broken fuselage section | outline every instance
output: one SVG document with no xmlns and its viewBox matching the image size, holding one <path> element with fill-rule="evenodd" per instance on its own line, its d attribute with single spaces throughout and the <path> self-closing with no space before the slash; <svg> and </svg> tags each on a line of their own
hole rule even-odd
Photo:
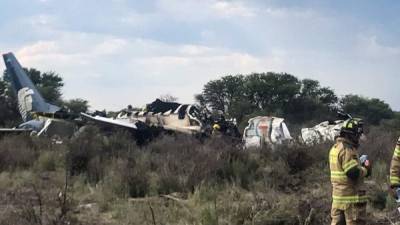
<svg viewBox="0 0 400 225">
<path fill-rule="evenodd" d="M 157 127 L 162 128 L 166 130 L 175 131 L 182 133 L 191 134 L 196 134 L 202 132 L 204 127 L 200 110 L 194 105 L 190 104 L 168 103 L 157 99 L 156 101 L 148 105 L 144 111 L 134 111 L 124 110 L 119 113 L 115 119 L 119 121 L 125 121 L 128 123 L 135 123 L 140 122 L 148 126 L 153 127 Z"/>
<path fill-rule="evenodd" d="M 293 139 L 292 138 L 288 129 L 282 118 L 264 116 L 260 116 L 249 119 L 248 126 L 244 129 L 243 136 L 244 149 L 253 148 L 259 148 L 265 146 L 271 146 L 271 147 L 289 142 Z"/>
<path fill-rule="evenodd" d="M 82 113 L 82 116 L 88 120 L 104 127 L 124 128 L 133 132 L 136 137 L 149 140 L 156 135 L 153 131 L 165 130 L 165 131 L 181 133 L 193 135 L 204 135 L 211 134 L 211 125 L 208 125 L 207 114 L 203 112 L 194 104 L 182 104 L 171 102 L 164 102 L 158 99 L 155 100 L 155 101 L 149 104 L 142 110 L 133 110 L 131 106 L 120 111 L 116 117 L 110 118 L 98 115 L 91 115 Z"/>
<path fill-rule="evenodd" d="M 305 128 L 301 129 L 301 138 L 303 142 L 307 145 L 312 145 L 327 142 L 333 142 L 335 139 L 339 134 L 344 122 L 344 120 L 337 120 L 335 121 L 325 121 L 311 128 Z"/>
</svg>

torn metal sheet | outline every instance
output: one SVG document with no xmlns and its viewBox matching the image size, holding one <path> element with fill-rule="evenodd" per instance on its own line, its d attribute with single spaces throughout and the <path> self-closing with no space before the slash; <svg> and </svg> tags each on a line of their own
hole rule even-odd
<svg viewBox="0 0 400 225">
<path fill-rule="evenodd" d="M 321 143 L 329 141 L 334 141 L 337 136 L 339 135 L 341 127 L 343 126 L 343 120 L 339 120 L 335 121 L 325 121 L 311 128 L 305 128 L 301 129 L 301 138 L 305 144 L 310 145 Z"/>
<path fill-rule="evenodd" d="M 13 134 L 29 134 L 32 130 L 25 129 L 13 128 L 0 128 L 0 136 L 4 135 Z"/>
<path fill-rule="evenodd" d="M 58 119 L 46 119 L 43 127 L 37 134 L 37 136 L 45 136 L 53 138 L 71 137 L 74 133 L 76 131 L 76 127 L 74 124 L 64 120 Z"/>
<path fill-rule="evenodd" d="M 112 124 L 118 126 L 120 126 L 133 129 L 137 129 L 137 126 L 135 125 L 135 121 L 132 121 L 128 119 L 124 119 L 110 118 L 99 116 L 100 115 L 92 116 L 90 115 L 85 113 L 81 113 L 82 116 L 87 119 L 101 123 L 108 124 Z"/>
</svg>

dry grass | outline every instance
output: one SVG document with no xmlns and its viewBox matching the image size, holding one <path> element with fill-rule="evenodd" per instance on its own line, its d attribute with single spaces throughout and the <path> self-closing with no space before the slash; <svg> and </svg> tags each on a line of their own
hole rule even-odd
<svg viewBox="0 0 400 225">
<path fill-rule="evenodd" d="M 330 197 L 330 188 L 327 156 L 331 144 L 323 144 L 312 147 L 295 145 L 283 146 L 273 150 L 268 148 L 256 150 L 244 151 L 236 148 L 225 140 L 210 139 L 202 143 L 197 139 L 186 136 L 165 136 L 143 147 L 138 147 L 128 134 L 120 133 L 106 137 L 95 128 L 89 128 L 79 137 L 61 145 L 54 145 L 49 140 L 24 137 L 6 137 L 0 140 L 0 224 L 179 224 L 291 224 L 305 225 L 329 223 Z M 388 168 L 396 133 L 381 132 L 383 128 L 374 128 L 369 131 L 370 137 L 360 150 L 367 153 L 374 162 L 373 179 L 368 183 L 372 201 L 369 208 L 371 224 L 389 224 L 389 220 L 396 222 L 395 206 L 386 193 Z M 64 202 L 60 202 L 63 198 L 65 191 L 67 195 Z"/>
</svg>

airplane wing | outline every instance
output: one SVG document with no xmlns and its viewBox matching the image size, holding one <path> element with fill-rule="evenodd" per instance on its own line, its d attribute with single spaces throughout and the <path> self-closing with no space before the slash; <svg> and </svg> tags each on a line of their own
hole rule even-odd
<svg viewBox="0 0 400 225">
<path fill-rule="evenodd" d="M 138 128 L 135 123 L 129 121 L 111 118 L 103 117 L 96 115 L 97 116 L 92 116 L 85 113 L 81 113 L 82 117 L 87 119 L 103 125 L 115 126 L 120 127 L 129 128 L 137 130 Z"/>
<path fill-rule="evenodd" d="M 1 135 L 10 134 L 18 134 L 29 133 L 33 130 L 32 129 L 16 128 L 0 128 L 0 137 Z"/>
<path fill-rule="evenodd" d="M 176 131 L 188 134 L 193 134 L 202 132 L 200 126 L 185 126 L 181 127 L 172 125 L 165 125 L 164 124 L 163 129 L 172 131 Z"/>
</svg>

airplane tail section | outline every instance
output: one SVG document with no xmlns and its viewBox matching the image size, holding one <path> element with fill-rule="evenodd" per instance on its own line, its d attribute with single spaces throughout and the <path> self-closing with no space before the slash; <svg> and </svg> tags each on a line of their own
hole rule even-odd
<svg viewBox="0 0 400 225">
<path fill-rule="evenodd" d="M 60 110 L 60 107 L 50 104 L 46 102 L 19 63 L 13 54 L 13 53 L 2 54 L 7 69 L 7 73 L 10 79 L 14 92 L 18 99 L 19 111 L 24 121 L 32 120 L 32 112 L 54 113 Z"/>
</svg>

